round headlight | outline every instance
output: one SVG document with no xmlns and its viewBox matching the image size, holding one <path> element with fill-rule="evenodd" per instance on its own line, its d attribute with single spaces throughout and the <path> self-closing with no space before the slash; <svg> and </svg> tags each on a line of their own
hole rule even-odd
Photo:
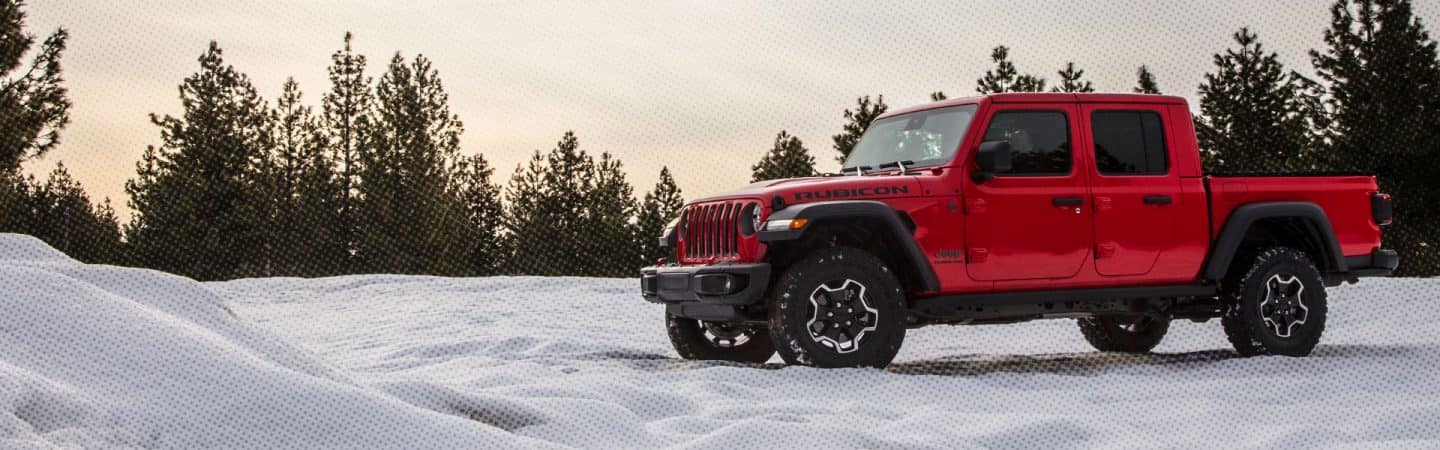
<svg viewBox="0 0 1440 450">
<path fill-rule="evenodd" d="M 762 223 L 762 212 L 759 203 L 749 203 L 742 212 L 741 231 L 743 235 L 748 236 L 752 235 L 757 231 L 761 229 Z"/>
</svg>

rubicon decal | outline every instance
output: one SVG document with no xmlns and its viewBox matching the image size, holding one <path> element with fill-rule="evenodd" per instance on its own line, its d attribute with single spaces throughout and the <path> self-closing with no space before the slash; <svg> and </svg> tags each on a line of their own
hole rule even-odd
<svg viewBox="0 0 1440 450">
<path fill-rule="evenodd" d="M 796 201 L 837 199 L 878 196 L 897 194 L 905 194 L 909 192 L 909 186 L 881 186 L 877 187 L 867 187 L 852 189 L 835 189 L 823 191 L 815 191 L 799 192 L 795 193 L 795 197 Z"/>
</svg>

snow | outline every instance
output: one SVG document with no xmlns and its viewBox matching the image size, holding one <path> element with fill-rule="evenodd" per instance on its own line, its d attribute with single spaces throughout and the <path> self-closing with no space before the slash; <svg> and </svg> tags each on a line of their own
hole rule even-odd
<svg viewBox="0 0 1440 450">
<path fill-rule="evenodd" d="M 421 442 L 442 446 L 515 445 L 533 441 L 450 414 L 417 407 L 378 388 L 358 382 L 311 353 L 290 344 L 250 322 L 237 319 L 213 291 L 191 280 L 154 271 L 79 264 L 27 236 L 0 235 L 0 383 L 0 447 L 127 447 L 144 448 L 368 446 L 407 448 Z"/>
<path fill-rule="evenodd" d="M 1440 279 L 1371 279 L 1331 290 L 1331 313 L 1323 343 L 1311 358 L 1235 358 L 1217 323 L 1177 322 L 1154 355 L 1118 355 L 1093 352 L 1068 319 L 996 326 L 933 327 L 911 330 L 895 364 L 889 370 L 759 366 L 678 360 L 668 345 L 660 307 L 640 300 L 636 280 L 518 277 L 463 279 L 403 276 L 357 276 L 317 279 L 270 278 L 204 284 L 152 271 L 78 264 L 29 238 L 0 234 L 0 430 L 0 446 L 254 447 L 340 446 L 391 447 L 569 446 L 584 447 L 1020 447 L 1333 446 L 1440 447 L 1440 392 L 1434 372 L 1440 367 L 1440 314 L 1432 305 Z"/>
</svg>

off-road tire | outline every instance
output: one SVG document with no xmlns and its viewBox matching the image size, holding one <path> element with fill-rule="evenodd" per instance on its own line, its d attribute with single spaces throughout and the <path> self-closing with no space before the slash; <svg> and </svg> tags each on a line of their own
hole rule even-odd
<svg viewBox="0 0 1440 450">
<path fill-rule="evenodd" d="M 1243 273 L 1228 283 L 1222 299 L 1227 307 L 1221 321 L 1227 337 L 1241 356 L 1265 355 L 1307 356 L 1319 342 L 1323 332 L 1327 310 L 1325 289 L 1321 275 L 1307 255 L 1299 250 L 1285 247 L 1272 247 L 1261 250 Z M 1283 337 L 1276 324 L 1284 321 L 1266 320 L 1261 308 L 1267 297 L 1267 284 L 1272 281 L 1287 281 L 1286 288 L 1290 288 L 1290 283 L 1298 282 L 1303 289 L 1296 297 L 1304 308 L 1303 323 L 1292 321 L 1293 325 L 1279 327 L 1289 332 Z M 1270 291 L 1274 291 L 1277 286 L 1271 286 Z"/>
<path fill-rule="evenodd" d="M 1086 340 L 1097 350 L 1106 352 L 1144 353 L 1150 351 L 1162 341 L 1169 328 L 1170 321 L 1168 317 L 1152 317 L 1148 316 L 1128 317 L 1110 317 L 1083 318 L 1076 320 L 1079 328 Z"/>
<path fill-rule="evenodd" d="M 797 260 L 782 272 L 767 294 L 770 334 L 782 359 L 790 364 L 830 368 L 851 367 L 885 367 L 893 360 L 902 344 L 906 329 L 906 299 L 896 275 L 884 261 L 862 250 L 846 247 L 829 247 L 814 252 Z M 812 294 L 818 294 L 826 303 L 837 301 L 827 295 L 840 291 L 835 296 L 862 306 L 860 311 L 839 308 L 864 329 L 873 326 L 873 330 L 857 332 L 858 339 L 843 340 L 850 348 L 837 341 L 825 341 L 811 332 L 812 321 L 834 323 L 836 327 L 848 326 L 839 317 L 818 318 L 817 305 L 812 303 Z M 846 291 L 854 292 L 854 296 L 847 296 Z"/>
<path fill-rule="evenodd" d="M 762 327 L 751 330 L 746 337 L 745 342 L 732 346 L 718 345 L 707 333 L 706 325 L 699 320 L 673 316 L 666 313 L 668 334 L 672 345 L 680 356 L 685 359 L 741 362 L 758 364 L 767 362 L 775 352 L 768 330 Z"/>
</svg>

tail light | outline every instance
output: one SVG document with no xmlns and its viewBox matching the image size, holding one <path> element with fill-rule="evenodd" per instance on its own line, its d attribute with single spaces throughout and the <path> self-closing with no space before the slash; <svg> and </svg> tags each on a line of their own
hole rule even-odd
<svg viewBox="0 0 1440 450">
<path fill-rule="evenodd" d="M 1371 203 L 1372 217 L 1375 224 L 1382 226 L 1390 225 L 1393 220 L 1393 208 L 1390 194 L 1377 193 L 1371 195 Z"/>
</svg>

